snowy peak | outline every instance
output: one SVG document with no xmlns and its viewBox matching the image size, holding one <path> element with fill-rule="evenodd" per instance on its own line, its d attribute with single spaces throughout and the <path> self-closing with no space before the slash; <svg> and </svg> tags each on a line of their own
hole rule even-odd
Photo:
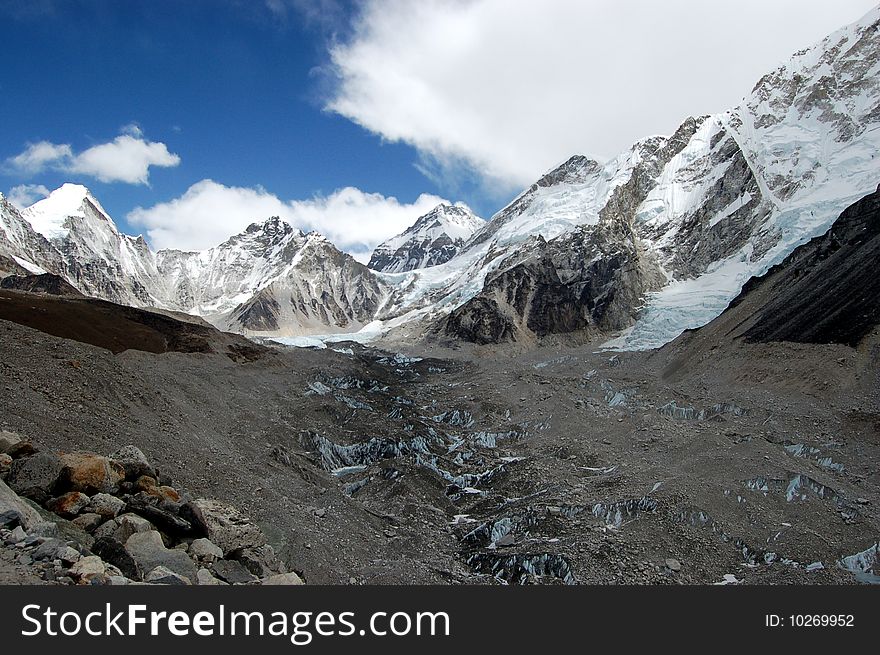
<svg viewBox="0 0 880 655">
<path fill-rule="evenodd" d="M 22 216 L 29 221 L 34 229 L 48 239 L 62 239 L 68 236 L 72 220 L 92 217 L 107 223 L 116 232 L 115 226 L 107 213 L 88 189 L 82 185 L 67 183 L 52 192 L 45 198 L 35 203 L 22 211 Z"/>
<path fill-rule="evenodd" d="M 402 233 L 380 244 L 375 250 L 369 263 L 369 268 L 383 272 L 396 273 L 436 266 L 452 259 L 475 232 L 485 225 L 484 221 L 472 213 L 468 208 L 456 205 L 440 204 L 430 212 L 420 217 L 412 226 Z"/>
</svg>

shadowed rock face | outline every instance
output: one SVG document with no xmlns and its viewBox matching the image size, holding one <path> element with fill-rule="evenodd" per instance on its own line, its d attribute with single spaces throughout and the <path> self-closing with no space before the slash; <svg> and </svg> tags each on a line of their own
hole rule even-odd
<svg viewBox="0 0 880 655">
<path fill-rule="evenodd" d="M 816 238 L 798 248 L 781 263 L 763 276 L 750 281 L 730 307 L 748 302 L 752 294 L 771 294 L 765 304 L 756 311 L 756 318 L 743 334 L 745 340 L 753 342 L 788 341 L 807 343 L 837 343 L 855 346 L 880 323 L 880 276 L 877 271 L 877 264 L 880 260 L 880 186 L 877 191 L 847 208 L 824 236 Z"/>
<path fill-rule="evenodd" d="M 0 288 L 62 296 L 83 297 L 83 294 L 61 277 L 57 275 L 47 273 L 40 275 L 11 275 L 0 280 Z"/>
<path fill-rule="evenodd" d="M 519 259 L 503 266 L 503 270 L 488 278 L 480 294 L 451 313 L 445 323 L 446 335 L 481 344 L 515 341 L 524 337 L 569 333 L 586 330 L 608 332 L 625 328 L 633 322 L 642 295 L 660 284 L 661 274 L 653 260 L 643 251 L 630 227 L 619 221 L 610 221 L 593 228 L 582 228 L 549 242 L 537 238 Z"/>
</svg>

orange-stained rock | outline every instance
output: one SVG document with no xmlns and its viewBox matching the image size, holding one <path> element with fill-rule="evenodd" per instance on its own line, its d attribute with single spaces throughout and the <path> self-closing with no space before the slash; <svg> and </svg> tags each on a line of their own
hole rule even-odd
<svg viewBox="0 0 880 655">
<path fill-rule="evenodd" d="M 48 501 L 46 505 L 47 509 L 65 518 L 71 518 L 76 516 L 90 503 L 90 498 L 86 495 L 78 491 L 71 491 Z"/>
<path fill-rule="evenodd" d="M 106 457 L 86 452 L 77 452 L 60 455 L 64 466 L 58 483 L 64 488 L 89 494 L 102 493 L 113 493 L 117 491 L 120 483 L 124 478 L 124 469 L 120 464 Z"/>
</svg>

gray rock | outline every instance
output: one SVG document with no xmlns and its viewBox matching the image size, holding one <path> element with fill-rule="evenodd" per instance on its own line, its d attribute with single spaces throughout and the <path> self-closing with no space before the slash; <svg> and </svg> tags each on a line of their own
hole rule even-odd
<svg viewBox="0 0 880 655">
<path fill-rule="evenodd" d="M 216 576 L 230 584 L 245 584 L 257 581 L 257 577 L 253 575 L 240 563 L 233 560 L 220 560 L 213 563 L 211 569 Z"/>
<path fill-rule="evenodd" d="M 303 585 L 304 582 L 296 573 L 291 572 L 277 575 L 266 578 L 261 581 L 261 585 Z"/>
<path fill-rule="evenodd" d="M 123 586 L 128 585 L 130 581 L 126 577 L 119 575 L 112 575 L 109 579 L 109 584 L 112 586 Z"/>
<path fill-rule="evenodd" d="M 61 561 L 65 565 L 69 566 L 77 562 L 82 556 L 80 552 L 70 546 L 66 546 L 63 548 L 59 548 L 55 554 L 55 558 Z"/>
<path fill-rule="evenodd" d="M 95 555 L 91 555 L 82 558 L 73 565 L 67 573 L 81 584 L 89 584 L 95 579 L 105 574 L 105 566 L 101 558 Z"/>
<path fill-rule="evenodd" d="M 142 577 L 142 570 L 135 558 L 131 555 L 124 545 L 112 537 L 103 537 L 96 540 L 92 548 L 93 552 L 98 555 L 106 562 L 118 569 L 120 573 L 133 580 L 140 580 Z"/>
<path fill-rule="evenodd" d="M 89 533 L 94 533 L 104 522 L 104 518 L 98 514 L 94 513 L 82 513 L 70 522 Z"/>
<path fill-rule="evenodd" d="M 146 519 L 134 514 L 124 514 L 117 517 L 115 521 L 118 527 L 113 533 L 114 538 L 123 543 L 127 542 L 128 538 L 134 534 L 149 532 L 155 529 L 153 525 Z"/>
<path fill-rule="evenodd" d="M 184 505 L 181 509 L 181 515 L 189 521 L 194 527 L 202 532 L 227 555 L 233 551 L 249 548 L 256 548 L 266 543 L 266 538 L 258 526 L 254 524 L 236 508 L 220 501 L 205 499 L 197 499 Z"/>
<path fill-rule="evenodd" d="M 20 525 L 13 529 L 6 541 L 10 544 L 16 544 L 23 541 L 27 538 L 27 534 L 23 528 Z"/>
<path fill-rule="evenodd" d="M 43 503 L 53 496 L 59 478 L 64 468 L 63 462 L 59 456 L 49 452 L 40 452 L 30 457 L 14 461 L 6 480 L 10 488 L 20 495 Z"/>
<path fill-rule="evenodd" d="M 57 553 L 63 549 L 67 548 L 67 544 L 60 540 L 52 538 L 45 541 L 36 548 L 31 554 L 35 560 L 52 560 L 57 559 Z"/>
<path fill-rule="evenodd" d="M 210 571 L 204 568 L 200 568 L 197 573 L 197 579 L 196 583 L 199 585 L 208 586 L 218 586 L 227 585 L 228 583 L 222 581 L 213 576 Z"/>
<path fill-rule="evenodd" d="M 164 566 L 157 566 L 145 576 L 144 581 L 151 584 L 172 585 L 189 585 L 193 583 L 187 578 Z"/>
<path fill-rule="evenodd" d="M 22 441 L 22 438 L 18 435 L 14 433 L 3 430 L 4 431 L 0 431 L 0 453 L 7 454 L 11 447 Z"/>
<path fill-rule="evenodd" d="M 105 522 L 93 531 L 93 536 L 96 540 L 107 537 L 113 537 L 120 526 L 119 527 L 118 519 L 112 519 Z M 127 538 L 123 539 L 118 540 L 124 543 Z"/>
<path fill-rule="evenodd" d="M 103 493 L 98 493 L 91 497 L 90 501 L 84 511 L 94 513 L 106 518 L 111 518 L 115 517 L 122 511 L 125 506 L 125 502 L 118 498 L 109 494 Z"/>
<path fill-rule="evenodd" d="M 20 525 L 28 532 L 44 521 L 39 512 L 15 493 L 7 484 L 0 480 L 0 527 L 11 527 Z"/>
<path fill-rule="evenodd" d="M 277 557 L 272 545 L 267 544 L 256 548 L 251 548 L 235 551 L 230 554 L 230 558 L 239 562 L 249 571 L 256 576 L 260 578 L 286 572 L 284 565 Z"/>
<path fill-rule="evenodd" d="M 5 453 L 0 453 L 0 476 L 5 476 L 11 469 L 12 464 L 13 460 L 11 456 Z"/>
<path fill-rule="evenodd" d="M 665 564 L 667 568 L 674 572 L 680 571 L 682 567 L 681 563 L 678 560 L 671 558 L 665 560 Z"/>
<path fill-rule="evenodd" d="M 206 538 L 198 538 L 191 543 L 189 549 L 190 554 L 200 560 L 206 560 L 211 561 L 223 558 L 223 551 L 215 544 Z"/>
<path fill-rule="evenodd" d="M 185 552 L 166 548 L 159 533 L 154 531 L 136 533 L 130 536 L 125 544 L 125 548 L 137 563 L 141 571 L 151 571 L 157 567 L 164 567 L 186 578 L 195 583 L 197 570 L 191 559 Z"/>
<path fill-rule="evenodd" d="M 125 479 L 134 480 L 143 475 L 155 476 L 155 469 L 140 449 L 133 445 L 127 445 L 111 453 L 109 458 L 121 464 L 125 472 Z"/>
</svg>

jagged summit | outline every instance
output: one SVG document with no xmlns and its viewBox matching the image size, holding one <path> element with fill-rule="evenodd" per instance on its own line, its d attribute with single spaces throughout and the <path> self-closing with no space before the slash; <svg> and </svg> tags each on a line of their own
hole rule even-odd
<svg viewBox="0 0 880 655">
<path fill-rule="evenodd" d="M 71 218 L 79 218 L 84 219 L 90 216 L 103 219 L 113 225 L 106 211 L 87 187 L 79 184 L 65 183 L 46 197 L 23 210 L 21 215 L 29 221 L 33 228 L 48 239 L 62 239 L 67 236 L 70 228 L 69 224 Z"/>
<path fill-rule="evenodd" d="M 475 215 L 467 207 L 442 203 L 424 215 L 419 217 L 413 225 L 402 233 L 380 244 L 375 250 L 368 265 L 371 269 L 391 273 L 397 273 L 434 266 L 447 262 L 458 253 L 461 248 L 474 233 L 485 225 L 484 221 Z"/>
<path fill-rule="evenodd" d="M 764 76 L 739 106 L 720 114 L 686 118 L 672 136 L 649 136 L 603 164 L 579 153 L 549 171 L 485 223 L 463 206 L 443 204 L 417 219 L 409 229 L 377 246 L 366 269 L 316 233 L 303 234 L 277 217 L 255 223 L 218 246 L 201 252 L 151 251 L 143 240 L 122 235 L 85 186 L 65 185 L 22 213 L 0 199 L 0 252 L 8 269 L 43 270 L 63 276 L 83 293 L 138 306 L 150 305 L 198 314 L 230 329 L 279 334 L 325 334 L 371 324 L 371 334 L 444 334 L 454 339 L 530 340 L 552 334 L 575 332 L 595 338 L 617 337 L 605 346 L 627 349 L 655 348 L 717 316 L 751 277 L 762 274 L 804 242 L 827 231 L 843 209 L 876 188 L 880 140 L 880 6 Z"/>
</svg>

